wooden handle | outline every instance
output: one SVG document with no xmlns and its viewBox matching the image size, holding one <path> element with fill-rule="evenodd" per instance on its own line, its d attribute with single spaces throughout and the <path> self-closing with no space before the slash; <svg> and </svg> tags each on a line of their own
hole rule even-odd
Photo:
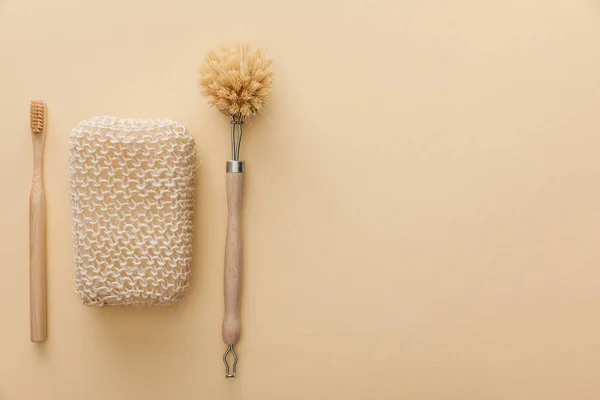
<svg viewBox="0 0 600 400">
<path fill-rule="evenodd" d="M 31 341 L 36 342 L 46 341 L 47 336 L 46 276 L 46 228 L 45 205 L 45 197 L 42 173 L 41 163 L 35 163 L 34 171 L 30 201 L 30 319 Z"/>
<path fill-rule="evenodd" d="M 225 314 L 222 329 L 222 334 L 223 340 L 227 345 L 236 344 L 240 336 L 240 324 L 239 301 L 241 285 L 242 263 L 242 243 L 241 220 L 242 197 L 244 181 L 244 173 L 229 172 L 226 177 L 226 181 L 228 212 L 227 232 L 225 250 L 224 275 L 224 288 Z"/>
</svg>

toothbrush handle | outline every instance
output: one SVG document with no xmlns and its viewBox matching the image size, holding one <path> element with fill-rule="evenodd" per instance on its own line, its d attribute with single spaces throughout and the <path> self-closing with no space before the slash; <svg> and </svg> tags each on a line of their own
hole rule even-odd
<svg viewBox="0 0 600 400">
<path fill-rule="evenodd" d="M 46 226 L 45 195 L 41 168 L 35 167 L 30 200 L 30 330 L 32 342 L 41 342 L 46 340 L 47 336 L 47 316 L 46 293 Z"/>
<path fill-rule="evenodd" d="M 228 172 L 226 175 L 226 181 L 228 212 L 227 234 L 226 238 L 224 268 L 224 290 L 225 312 L 222 329 L 222 334 L 223 340 L 227 345 L 236 344 L 240 336 L 240 314 L 239 309 L 240 303 L 239 299 L 241 286 L 242 262 L 242 242 L 241 219 L 242 197 L 244 182 L 244 172 Z"/>
</svg>

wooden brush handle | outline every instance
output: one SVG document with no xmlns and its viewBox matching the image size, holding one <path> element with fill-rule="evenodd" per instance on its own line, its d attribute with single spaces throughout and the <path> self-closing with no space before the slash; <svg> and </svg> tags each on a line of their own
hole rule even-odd
<svg viewBox="0 0 600 400">
<path fill-rule="evenodd" d="M 226 181 L 228 212 L 227 232 L 225 250 L 224 275 L 224 289 L 225 311 L 222 329 L 222 333 L 223 341 L 228 345 L 237 343 L 240 336 L 240 313 L 239 313 L 242 266 L 242 243 L 241 220 L 242 196 L 244 181 L 244 173 L 236 172 L 228 172 L 226 175 Z"/>
<path fill-rule="evenodd" d="M 46 234 L 45 197 L 41 163 L 41 157 L 35 162 L 31 194 L 30 199 L 30 319 L 31 341 L 36 342 L 45 341 L 47 336 L 46 275 Z"/>
</svg>

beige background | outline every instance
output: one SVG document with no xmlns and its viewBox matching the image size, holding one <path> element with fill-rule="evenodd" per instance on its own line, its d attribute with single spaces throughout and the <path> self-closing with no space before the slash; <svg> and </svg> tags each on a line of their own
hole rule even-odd
<svg viewBox="0 0 600 400">
<path fill-rule="evenodd" d="M 428 0 L 278 1 L 0 0 L 0 198 L 0 399 L 461 399 L 600 399 L 600 126 L 600 2 L 596 0 Z M 196 251 L 192 286 L 183 304 L 163 309 L 87 309 L 74 297 L 67 174 L 68 134 L 77 121 L 100 113 L 124 117 L 168 117 L 186 124 L 194 134 L 203 162 L 199 170 Z M 196 93 L 196 70 L 208 48 L 236 39 L 249 40 L 271 50 L 276 78 L 268 113 L 247 127 L 241 156 L 247 161 L 243 326 L 238 379 L 226 381 L 221 360 L 222 268 L 225 221 L 224 164 L 229 152 L 228 123 Z M 49 340 L 41 346 L 28 342 L 28 208 L 32 155 L 28 124 L 28 101 L 43 98 L 49 105 L 46 182 L 48 210 Z"/>
</svg>

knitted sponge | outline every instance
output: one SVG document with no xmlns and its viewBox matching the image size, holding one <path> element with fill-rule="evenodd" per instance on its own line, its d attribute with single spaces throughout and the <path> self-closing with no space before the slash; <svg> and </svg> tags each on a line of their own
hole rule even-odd
<svg viewBox="0 0 600 400">
<path fill-rule="evenodd" d="M 173 121 L 162 119 L 151 120 L 121 119 L 110 117 L 96 117 L 81 122 L 74 128 L 70 136 L 69 175 L 72 210 L 76 293 L 86 306 L 100 306 L 166 305 L 172 303 L 181 297 L 187 287 L 191 264 L 193 235 L 194 176 L 196 161 L 194 140 L 185 127 Z"/>
</svg>

